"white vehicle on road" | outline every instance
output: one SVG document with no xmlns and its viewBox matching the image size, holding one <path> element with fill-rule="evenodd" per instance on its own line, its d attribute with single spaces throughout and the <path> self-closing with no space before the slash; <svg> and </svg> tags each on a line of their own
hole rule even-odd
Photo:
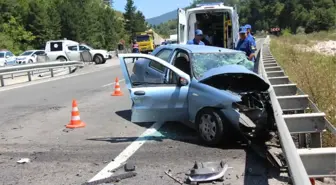
<svg viewBox="0 0 336 185">
<path fill-rule="evenodd" d="M 11 51 L 5 50 L 0 50 L 0 67 L 1 67 L 9 65 L 14 65 L 16 61 L 16 57 Z"/>
<path fill-rule="evenodd" d="M 37 61 L 37 56 L 46 54 L 44 50 L 28 50 L 24 52 L 18 56 L 16 62 L 17 64 L 21 64 L 36 63 Z"/>
<path fill-rule="evenodd" d="M 47 55 L 51 61 L 59 60 L 60 61 L 81 61 L 81 57 L 80 53 L 83 51 L 89 51 L 92 56 L 93 61 L 97 64 L 103 64 L 105 63 L 107 59 L 111 58 L 111 56 L 109 55 L 107 50 L 96 50 L 86 45 L 81 45 L 77 42 L 70 40 L 55 40 L 51 41 L 48 41 L 46 44 L 45 51 Z"/>
<path fill-rule="evenodd" d="M 212 31 L 212 43 L 209 45 L 231 49 L 234 49 L 238 42 L 239 38 L 239 19 L 236 8 L 230 6 L 226 6 L 222 3 L 207 3 L 205 4 L 198 4 L 196 8 L 188 9 L 189 10 L 178 9 L 178 33 L 177 37 L 178 43 L 182 44 L 186 44 L 188 40 L 193 39 L 195 35 L 195 30 L 200 28 L 203 32 L 204 36 L 205 36 Z"/>
</svg>

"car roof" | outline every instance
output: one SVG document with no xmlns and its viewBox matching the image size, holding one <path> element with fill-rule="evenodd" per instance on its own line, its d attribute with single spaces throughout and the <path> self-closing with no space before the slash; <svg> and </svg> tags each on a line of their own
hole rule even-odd
<svg viewBox="0 0 336 185">
<path fill-rule="evenodd" d="M 47 42 L 61 42 L 69 44 L 80 44 L 78 42 L 71 40 L 50 40 Z"/>
<path fill-rule="evenodd" d="M 177 49 L 182 49 L 186 50 L 191 53 L 215 53 L 219 52 L 232 53 L 239 53 L 242 51 L 239 51 L 231 49 L 224 48 L 212 46 L 204 46 L 196 45 L 178 44 L 170 44 L 168 45 L 163 45 L 164 48 Z"/>
</svg>

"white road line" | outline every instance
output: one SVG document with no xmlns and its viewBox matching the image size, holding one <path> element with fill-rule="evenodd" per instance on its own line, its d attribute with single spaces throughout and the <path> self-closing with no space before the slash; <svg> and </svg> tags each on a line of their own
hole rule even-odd
<svg viewBox="0 0 336 185">
<path fill-rule="evenodd" d="M 115 84 L 117 82 L 113 82 L 113 83 L 106 84 L 101 87 L 107 87 Z M 125 81 L 125 79 L 121 79 L 121 80 L 118 81 L 121 82 Z"/>
<path fill-rule="evenodd" d="M 164 123 L 165 122 L 156 122 L 141 135 L 125 149 L 112 161 L 96 175 L 91 179 L 88 181 L 90 182 L 110 177 L 113 173 L 112 171 L 117 168 L 123 163 L 127 161 L 140 147 L 147 141 L 148 137 L 157 132 L 161 127 Z"/>
</svg>

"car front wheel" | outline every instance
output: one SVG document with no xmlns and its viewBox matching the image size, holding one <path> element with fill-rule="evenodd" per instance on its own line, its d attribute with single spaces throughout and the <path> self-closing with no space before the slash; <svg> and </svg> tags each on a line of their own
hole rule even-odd
<svg viewBox="0 0 336 185">
<path fill-rule="evenodd" d="M 96 55 L 94 58 L 95 65 L 96 64 L 102 64 L 103 62 L 103 57 L 99 55 Z"/>
<path fill-rule="evenodd" d="M 225 117 L 217 110 L 215 109 L 208 108 L 201 110 L 202 111 L 198 113 L 196 120 L 196 124 L 198 128 L 198 133 L 200 138 L 206 145 L 211 146 L 215 146 L 221 143 L 222 140 L 224 135 L 227 130 L 224 129 L 226 123 L 227 124 L 228 124 Z"/>
</svg>

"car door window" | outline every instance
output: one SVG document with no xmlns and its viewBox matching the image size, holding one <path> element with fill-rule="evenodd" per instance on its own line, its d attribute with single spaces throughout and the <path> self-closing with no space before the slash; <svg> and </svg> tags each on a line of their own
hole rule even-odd
<svg viewBox="0 0 336 185">
<path fill-rule="evenodd" d="M 155 56 L 162 59 L 163 60 L 167 62 L 169 61 L 170 56 L 172 52 L 172 50 L 170 49 L 162 49 L 162 50 L 158 52 Z M 162 73 L 165 72 L 165 67 L 157 62 L 155 61 L 150 61 L 149 66 L 150 67 Z"/>
<path fill-rule="evenodd" d="M 146 62 L 149 62 L 153 64 L 160 64 L 161 70 L 162 71 L 168 71 L 169 68 L 166 67 L 155 61 L 148 59 L 138 58 L 140 59 L 136 62 L 139 62 L 139 67 L 133 68 L 130 66 L 127 67 L 127 72 L 129 76 L 131 84 L 132 87 L 136 87 L 141 86 L 139 87 L 156 86 L 168 86 L 166 85 L 172 86 L 170 85 L 176 86 L 177 84 L 177 80 L 175 79 L 166 79 L 166 75 L 154 70 L 152 71 L 148 71 L 141 67 L 141 65 L 146 65 Z M 179 75 L 171 75 L 171 78 L 175 78 Z M 171 71 L 170 71 L 170 73 L 175 73 Z"/>
<path fill-rule="evenodd" d="M 7 56 L 11 57 L 14 56 L 11 52 L 7 52 Z"/>
<path fill-rule="evenodd" d="M 38 55 L 42 55 L 46 52 L 42 51 L 37 51 L 33 54 Z"/>
<path fill-rule="evenodd" d="M 89 49 L 87 47 L 83 46 L 79 46 L 79 50 L 82 51 L 88 51 Z"/>
<path fill-rule="evenodd" d="M 76 45 L 74 46 L 68 46 L 68 50 L 71 51 L 78 51 L 78 46 Z"/>
</svg>

